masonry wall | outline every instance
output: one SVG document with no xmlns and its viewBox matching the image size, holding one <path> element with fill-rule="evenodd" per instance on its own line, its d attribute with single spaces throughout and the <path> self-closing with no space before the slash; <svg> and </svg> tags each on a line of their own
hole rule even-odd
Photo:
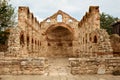
<svg viewBox="0 0 120 80">
<path fill-rule="evenodd" d="M 113 58 L 114 57 L 110 58 L 69 58 L 69 61 L 71 69 L 71 73 L 75 75 L 76 74 L 111 74 L 116 71 L 119 71 L 120 69 L 120 58 L 119 57 L 115 58 L 117 57 Z"/>
<path fill-rule="evenodd" d="M 85 15 L 80 22 L 78 28 L 79 26 L 79 42 L 80 46 L 79 49 L 81 53 L 80 56 L 87 56 L 85 57 L 93 56 L 93 57 L 98 55 L 99 56 L 103 55 L 107 55 L 107 56 L 112 54 L 113 51 L 111 46 L 108 33 L 105 30 L 101 29 L 100 28 L 100 22 L 99 7 L 97 6 L 91 6 L 89 9 L 88 13 L 87 11 Z"/>
<path fill-rule="evenodd" d="M 51 57 L 58 56 L 65 57 L 74 56 L 74 52 L 73 51 L 74 47 L 74 43 L 76 39 L 77 41 L 77 37 L 76 36 L 78 35 L 77 31 L 78 33 L 77 29 L 78 31 L 78 21 L 75 19 L 71 17 L 67 14 L 63 12 L 60 9 L 58 12 L 51 16 L 47 18 L 43 21 L 42 21 L 40 25 L 41 25 L 41 50 L 42 54 L 46 54 L 46 56 L 53 56 Z M 65 38 L 61 40 L 59 39 L 58 41 L 57 38 L 51 39 L 53 40 L 48 40 L 49 36 L 52 36 L 50 35 L 49 35 L 53 27 L 57 28 L 58 27 L 60 26 L 64 28 L 64 29 L 68 29 L 66 31 L 68 30 L 69 33 L 69 30 L 71 35 L 72 35 L 70 38 L 70 36 L 63 37 Z M 64 36 L 66 35 L 62 34 L 66 32 L 62 31 L 60 32 L 59 33 L 57 32 L 53 34 L 59 34 Z M 61 16 L 61 21 L 59 21 L 58 17 Z M 66 37 L 67 40 L 65 40 Z M 72 40 L 70 39 L 71 38 L 72 38 Z"/>
<path fill-rule="evenodd" d="M 23 58 L 25 59 L 21 58 L 23 59 L 13 58 L 0 58 L 0 69 L 1 67 L 0 71 L 0 75 L 34 75 L 32 74 L 36 75 L 40 75 L 45 73 L 46 71 L 46 67 L 48 66 L 47 61 L 47 59 L 43 58 L 36 58 L 38 59 L 34 58 L 35 59 L 31 58 L 32 59 L 28 58 L 30 59 L 25 58 L 27 59 Z"/>
<path fill-rule="evenodd" d="M 40 27 L 39 23 L 36 18 L 37 17 L 34 17 L 33 13 L 30 12 L 28 7 L 19 7 L 18 14 L 18 26 L 20 29 L 20 37 L 19 35 L 20 39 L 20 47 L 23 49 L 21 49 L 23 54 L 28 53 L 28 56 L 31 57 L 39 56 L 40 50 L 40 43 L 41 45 L 40 36 Z"/>
<path fill-rule="evenodd" d="M 69 57 L 73 57 L 71 56 L 78 57 L 90 57 L 90 56 L 94 57 L 98 55 L 102 55 L 113 56 L 111 55 L 113 51 L 110 43 L 109 36 L 105 30 L 101 29 L 100 28 L 100 22 L 99 7 L 97 6 L 91 6 L 89 9 L 89 10 L 82 19 L 81 21 L 78 21 L 66 13 L 60 10 L 56 13 L 39 23 L 37 20 L 29 10 L 29 8 L 27 7 L 19 7 L 18 14 L 18 25 L 16 28 L 12 29 L 11 30 L 10 38 L 9 40 L 9 44 L 10 44 L 8 49 L 10 53 L 14 53 L 14 51 L 19 51 L 16 53 L 19 53 L 19 56 L 24 57 L 35 57 L 46 56 L 50 56 L 55 57 L 53 56 Z M 15 41 L 15 43 L 13 39 L 17 40 Z"/>
</svg>

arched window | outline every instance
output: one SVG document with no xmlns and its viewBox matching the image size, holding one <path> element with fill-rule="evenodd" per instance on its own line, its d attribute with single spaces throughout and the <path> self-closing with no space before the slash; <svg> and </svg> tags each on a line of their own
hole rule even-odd
<svg viewBox="0 0 120 80">
<path fill-rule="evenodd" d="M 50 22 L 50 19 L 47 19 L 47 22 Z"/>
<path fill-rule="evenodd" d="M 69 45 L 69 47 L 72 47 L 72 42 L 70 42 Z"/>
<path fill-rule="evenodd" d="M 69 19 L 68 22 L 73 22 L 72 19 Z"/>
<path fill-rule="evenodd" d="M 50 42 L 49 44 L 48 42 L 48 46 L 51 46 Z"/>
<path fill-rule="evenodd" d="M 83 44 L 84 42 L 84 37 L 83 39 Z"/>
<path fill-rule="evenodd" d="M 31 49 L 33 53 L 33 47 L 34 41 L 32 37 L 32 44 Z"/>
<path fill-rule="evenodd" d="M 57 18 L 57 22 L 62 22 L 62 15 L 58 15 Z"/>
<path fill-rule="evenodd" d="M 27 36 L 27 46 L 29 46 L 29 36 Z"/>
<path fill-rule="evenodd" d="M 94 43 L 97 43 L 97 38 L 98 37 L 94 36 Z"/>
<path fill-rule="evenodd" d="M 92 42 L 91 32 L 89 35 L 89 41 Z"/>
<path fill-rule="evenodd" d="M 23 33 L 20 37 L 20 44 L 23 45 L 24 43 L 24 37 Z"/>
<path fill-rule="evenodd" d="M 86 35 L 86 44 L 87 42 L 87 33 Z"/>
<path fill-rule="evenodd" d="M 32 38 L 32 45 L 34 43 Z"/>
</svg>

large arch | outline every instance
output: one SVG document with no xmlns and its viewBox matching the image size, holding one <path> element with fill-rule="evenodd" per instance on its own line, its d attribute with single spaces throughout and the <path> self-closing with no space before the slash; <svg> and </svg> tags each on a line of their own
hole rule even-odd
<svg viewBox="0 0 120 80">
<path fill-rule="evenodd" d="M 58 23 L 58 24 L 51 25 L 46 31 L 46 39 L 48 44 L 47 47 L 48 45 L 48 50 L 47 54 L 51 56 L 63 57 L 67 57 L 72 56 L 73 52 L 73 46 L 74 32 L 72 28 L 66 24 L 62 23 Z"/>
</svg>

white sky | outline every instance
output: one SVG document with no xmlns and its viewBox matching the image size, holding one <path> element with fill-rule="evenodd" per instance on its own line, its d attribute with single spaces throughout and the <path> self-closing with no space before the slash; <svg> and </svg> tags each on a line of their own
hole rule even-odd
<svg viewBox="0 0 120 80">
<path fill-rule="evenodd" d="M 91 6 L 96 6 L 96 5 L 100 7 L 100 12 L 104 12 L 111 15 L 115 17 L 119 17 L 120 19 L 120 0 L 11 0 L 11 2 L 10 2 L 13 6 L 14 7 L 17 9 L 18 9 L 18 6 L 27 6 L 29 7 L 31 12 L 33 12 L 34 16 L 37 17 L 38 20 L 40 21 L 50 16 L 59 10 L 61 10 L 69 14 L 73 17 L 77 19 L 77 20 L 81 20 L 82 16 L 84 16 L 86 11 L 88 11 L 89 7 L 89 6 L 93 5 Z"/>
</svg>

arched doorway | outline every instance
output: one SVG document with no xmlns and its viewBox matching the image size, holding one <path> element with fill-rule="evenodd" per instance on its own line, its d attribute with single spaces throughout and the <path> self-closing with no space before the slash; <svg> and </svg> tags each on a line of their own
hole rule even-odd
<svg viewBox="0 0 120 80">
<path fill-rule="evenodd" d="M 65 25 L 58 24 L 57 25 L 53 25 L 48 28 L 46 32 L 47 34 L 46 35 L 48 50 L 47 54 L 50 56 L 61 57 L 68 57 L 73 55 L 73 39 L 74 35 L 73 37 L 73 32 L 71 28 L 67 25 L 63 24 Z"/>
</svg>

